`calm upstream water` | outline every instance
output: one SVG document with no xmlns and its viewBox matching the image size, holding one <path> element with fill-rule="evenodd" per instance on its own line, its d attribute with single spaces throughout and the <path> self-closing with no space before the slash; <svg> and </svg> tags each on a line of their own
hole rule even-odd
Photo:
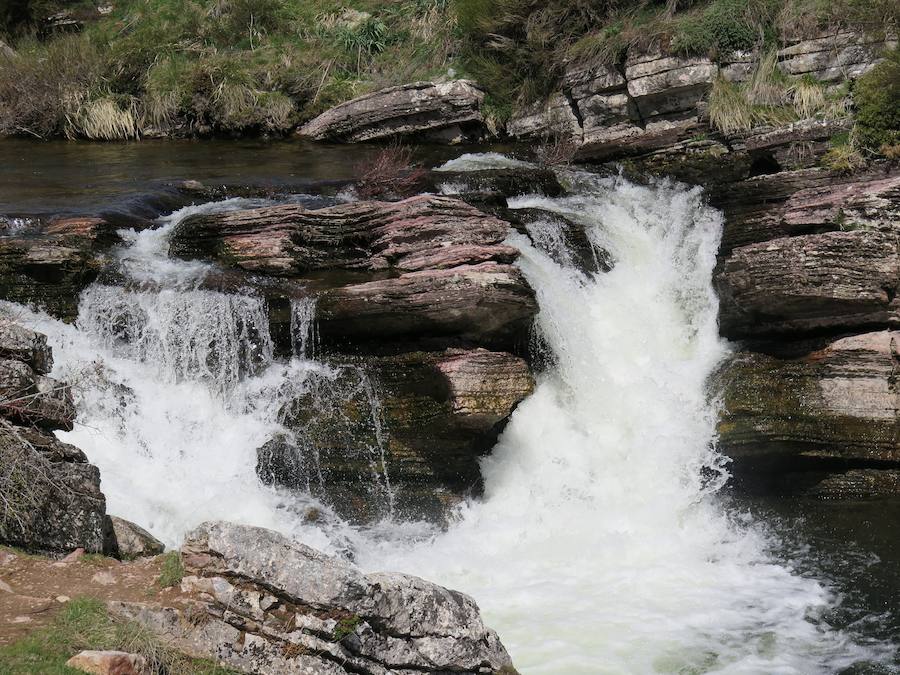
<svg viewBox="0 0 900 675">
<path fill-rule="evenodd" d="M 274 358 L 261 300 L 257 296 L 212 292 L 200 286 L 209 266 L 167 258 L 167 233 L 190 213 L 246 208 L 268 201 L 237 199 L 189 206 L 160 218 L 155 229 L 130 233 L 116 254 L 128 289 L 95 285 L 83 294 L 76 326 L 18 307 L 10 308 L 26 323 L 48 334 L 56 356 L 54 375 L 78 382 L 79 426 L 61 437 L 80 446 L 100 468 L 111 511 L 140 523 L 172 544 L 202 519 L 225 518 L 271 527 L 335 554 L 352 549 L 360 566 L 415 573 L 473 594 L 523 672 L 553 675 L 641 673 L 893 673 L 900 667 L 893 645 L 900 642 L 900 501 L 829 503 L 733 495 L 727 486 L 727 463 L 712 448 L 716 414 L 705 381 L 730 348 L 716 333 L 717 301 L 710 282 L 721 230 L 721 215 L 704 205 L 701 191 L 665 182 L 640 187 L 620 178 L 570 172 L 573 195 L 555 200 L 534 196 L 510 199 L 511 208 L 541 208 L 580 223 L 594 244 L 612 253 L 617 265 L 607 275 L 587 276 L 571 265 L 550 220 L 508 240 L 522 252 L 520 266 L 539 296 L 537 330 L 553 358 L 532 396 L 520 405 L 483 469 L 485 499 L 465 504 L 446 532 L 421 523 L 384 522 L 364 530 L 331 518 L 305 525 L 300 516 L 313 499 L 265 487 L 255 478 L 255 452 L 277 425 L 276 412 L 286 398 L 328 390 L 342 366 L 318 361 L 307 347 L 312 306 L 296 307 L 295 355 L 290 359 Z M 166 183 L 190 178 L 206 183 L 272 185 L 303 204 L 303 186 L 315 180 L 350 180 L 373 149 L 250 142 L 163 142 L 105 145 L 0 141 L 0 217 L 135 209 L 134 195 L 165 191 Z M 463 169 L 511 161 L 497 154 L 457 157 L 474 149 L 440 148 L 420 152 L 424 163 Z M 389 492 L 391 478 L 378 472 L 380 447 L 371 447 L 374 487 Z M 216 351 L 215 368 L 197 346 Z M 132 339 L 126 345 L 116 338 L 125 326 Z"/>
</svg>

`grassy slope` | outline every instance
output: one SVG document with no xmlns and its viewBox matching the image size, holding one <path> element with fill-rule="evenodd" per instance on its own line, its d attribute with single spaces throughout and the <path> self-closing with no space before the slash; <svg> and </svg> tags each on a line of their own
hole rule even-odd
<svg viewBox="0 0 900 675">
<path fill-rule="evenodd" d="M 43 41 L 19 40 L 20 59 L 0 61 L 0 131 L 93 138 L 133 138 L 149 127 L 165 133 L 283 133 L 335 104 L 379 87 L 454 73 L 473 77 L 488 89 L 488 113 L 500 119 L 509 116 L 513 103 L 539 99 L 556 86 L 567 63 L 591 60 L 620 62 L 629 48 L 659 46 L 683 55 L 708 54 L 715 58 L 736 49 L 769 49 L 785 41 L 845 26 L 880 33 L 900 23 L 900 3 L 889 0 L 317 0 L 119 0 L 112 14 L 92 23 L 82 34 Z M 793 94 L 819 96 L 813 86 Z"/>
</svg>

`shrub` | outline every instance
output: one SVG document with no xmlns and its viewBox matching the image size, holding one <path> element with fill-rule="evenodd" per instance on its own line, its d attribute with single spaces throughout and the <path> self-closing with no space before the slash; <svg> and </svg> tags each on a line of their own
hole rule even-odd
<svg viewBox="0 0 900 675">
<path fill-rule="evenodd" d="M 891 146 L 900 144 L 900 88 L 900 48 L 895 48 L 888 54 L 886 59 L 858 79 L 853 90 L 853 99 L 857 109 L 856 136 L 860 147 L 873 152 L 879 151 L 882 146 Z"/>
<path fill-rule="evenodd" d="M 411 148 L 395 144 L 383 148 L 373 157 L 358 167 L 359 177 L 356 183 L 356 189 L 359 196 L 365 199 L 378 198 L 399 198 L 415 193 L 426 173 L 424 169 L 414 165 Z"/>
<path fill-rule="evenodd" d="M 689 14 L 676 23 L 675 32 L 671 42 L 671 48 L 677 53 L 688 55 L 709 55 L 714 57 L 737 51 L 748 50 L 773 38 L 768 29 L 777 7 L 776 0 L 713 0 L 702 9 Z"/>
<path fill-rule="evenodd" d="M 160 574 L 157 580 L 157 585 L 163 588 L 172 587 L 181 583 L 185 572 L 179 551 L 170 551 L 163 556 L 163 562 Z"/>
<path fill-rule="evenodd" d="M 727 135 L 752 128 L 755 118 L 752 106 L 750 105 L 744 92 L 739 85 L 729 82 L 719 77 L 713 84 L 709 97 L 708 113 L 711 125 Z"/>
<path fill-rule="evenodd" d="M 76 112 L 68 117 L 65 135 L 71 138 L 81 137 L 93 140 L 118 140 L 137 139 L 140 135 L 141 129 L 135 100 L 128 96 L 106 96 L 84 103 Z"/>
</svg>

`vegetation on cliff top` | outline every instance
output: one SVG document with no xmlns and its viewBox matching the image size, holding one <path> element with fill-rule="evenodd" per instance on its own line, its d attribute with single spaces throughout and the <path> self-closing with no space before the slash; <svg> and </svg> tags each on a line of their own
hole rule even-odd
<svg viewBox="0 0 900 675">
<path fill-rule="evenodd" d="M 471 76 L 488 90 L 487 111 L 499 119 L 509 116 L 513 103 L 539 99 L 557 86 L 566 64 L 587 60 L 620 63 L 629 48 L 661 47 L 683 55 L 707 54 L 715 57 L 737 50 L 759 48 L 764 52 L 785 41 L 845 27 L 880 33 L 900 24 L 900 5 L 893 0 L 419 0 L 324 0 L 314 3 L 303 0 L 119 0 L 104 16 L 87 0 L 14 0 L 0 16 L 0 34 L 17 49 L 17 56 L 0 55 L 0 132 L 106 139 L 131 138 L 149 133 L 192 135 L 196 134 L 283 133 L 335 104 L 378 88 L 425 78 Z M 85 24 L 79 33 L 40 31 L 41 19 L 62 8 Z"/>
</svg>

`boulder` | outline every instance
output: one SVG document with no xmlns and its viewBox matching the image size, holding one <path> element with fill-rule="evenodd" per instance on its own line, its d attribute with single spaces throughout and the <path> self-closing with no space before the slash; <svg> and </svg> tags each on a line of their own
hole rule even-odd
<svg viewBox="0 0 900 675">
<path fill-rule="evenodd" d="M 717 67 L 709 58 L 680 58 L 652 52 L 630 56 L 624 65 L 628 94 L 635 104 L 641 119 L 649 122 L 654 117 L 676 113 L 686 113 L 696 114 L 698 105 L 709 90 L 717 74 Z"/>
<path fill-rule="evenodd" d="M 66 667 L 94 675 L 150 675 L 152 671 L 144 657 L 139 655 L 120 651 L 106 651 L 86 650 L 78 653 L 66 662 Z"/>
<path fill-rule="evenodd" d="M 430 82 L 417 82 L 383 89 L 345 102 L 323 113 L 300 128 L 298 133 L 301 137 L 321 141 L 359 142 L 412 136 L 445 142 L 477 140 L 484 132 L 481 108 L 485 93 L 476 85 L 466 79 L 440 83 Z"/>
<path fill-rule="evenodd" d="M 785 358 L 750 352 L 738 353 L 721 374 L 724 397 L 724 412 L 718 427 L 720 448 L 735 461 L 735 470 L 741 473 L 780 470 L 800 464 L 820 470 L 840 462 L 854 466 L 888 466 L 900 464 L 900 391 L 895 380 L 900 360 L 900 334 L 895 331 L 877 331 L 837 339 L 807 354 Z"/>
<path fill-rule="evenodd" d="M 285 673 L 368 674 L 457 673 L 464 674 L 513 672 L 511 661 L 495 632 L 484 626 L 475 602 L 465 595 L 412 576 L 380 573 L 364 574 L 349 564 L 264 529 L 219 522 L 205 523 L 188 535 L 181 552 L 187 574 L 181 587 L 198 599 L 187 611 L 137 603 L 112 603 L 111 609 L 119 615 L 137 621 L 173 641 L 173 645 L 192 654 L 212 658 L 243 671 L 267 675 L 281 675 Z"/>
<path fill-rule="evenodd" d="M 89 552 L 99 553 L 104 551 L 105 498 L 100 490 L 99 470 L 87 462 L 80 450 L 34 429 L 17 427 L 0 419 L 0 491 L 3 495 L 4 506 L 0 513 L 0 542 L 33 550 L 53 552 L 67 552 L 80 547 Z"/>
<path fill-rule="evenodd" d="M 892 326 L 900 323 L 900 301 L 897 297 L 900 269 L 896 233 L 856 230 L 781 238 L 736 248 L 725 258 L 714 278 L 721 301 L 720 320 L 722 334 L 728 337 L 743 337 L 840 329 L 864 329 L 874 326 Z"/>
<path fill-rule="evenodd" d="M 338 376 L 325 375 L 307 385 L 307 393 L 286 403 L 278 415 L 284 431 L 259 449 L 257 471 L 265 483 L 310 490 L 340 514 L 357 521 L 377 520 L 393 509 L 395 515 L 441 520 L 449 507 L 481 489 L 479 459 L 490 450 L 516 405 L 533 391 L 534 382 L 526 361 L 510 354 L 479 349 L 450 349 L 439 352 L 410 352 L 389 356 L 359 356 L 340 366 Z"/>
<path fill-rule="evenodd" d="M 37 224 L 35 228 L 0 237 L 0 298 L 23 304 L 33 304 L 60 318 L 73 319 L 77 316 L 78 295 L 84 288 L 95 280 L 106 263 L 102 252 L 118 239 L 113 226 L 104 220 L 93 218 L 65 218 Z"/>
<path fill-rule="evenodd" d="M 165 548 L 164 544 L 143 528 L 127 520 L 114 516 L 108 516 L 110 532 L 112 536 L 107 545 L 107 553 L 126 559 L 132 559 L 140 557 L 150 557 L 158 555 L 164 552 Z"/>
</svg>

